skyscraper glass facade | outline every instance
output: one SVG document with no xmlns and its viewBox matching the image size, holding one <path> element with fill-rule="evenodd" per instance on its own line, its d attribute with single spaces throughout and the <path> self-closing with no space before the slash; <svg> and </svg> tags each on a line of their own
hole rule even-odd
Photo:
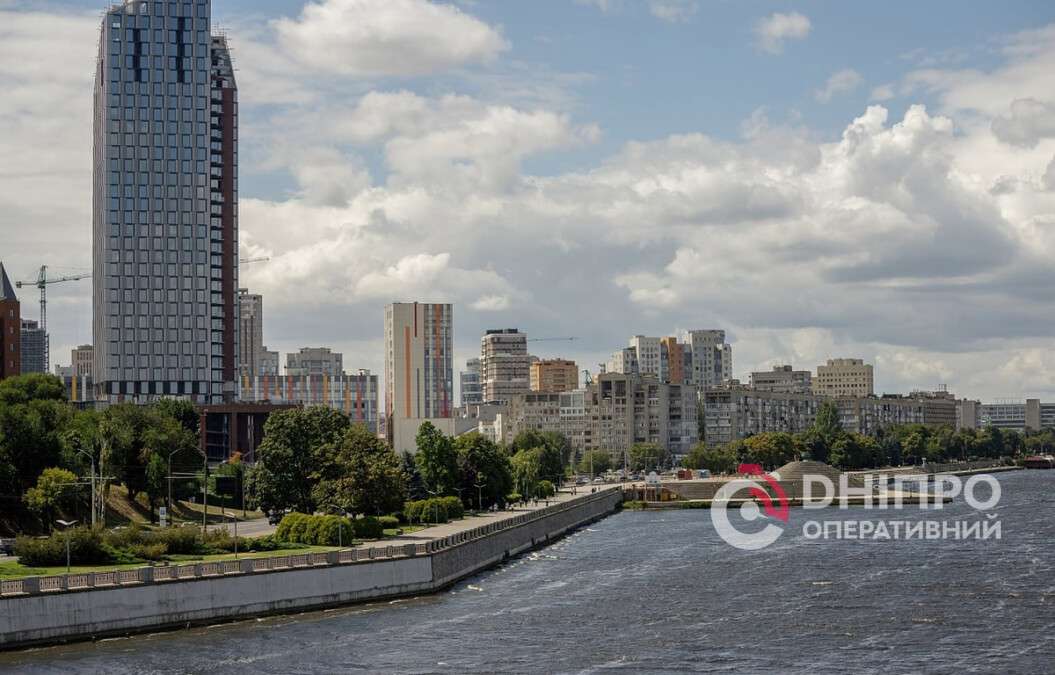
<svg viewBox="0 0 1055 675">
<path fill-rule="evenodd" d="M 129 0 L 108 10 L 101 28 L 95 86 L 93 220 L 95 372 L 100 399 L 144 401 L 166 396 L 184 397 L 199 402 L 221 402 L 235 397 L 238 333 L 237 268 L 237 92 L 225 37 L 211 35 L 209 0 L 174 2 Z"/>
</svg>

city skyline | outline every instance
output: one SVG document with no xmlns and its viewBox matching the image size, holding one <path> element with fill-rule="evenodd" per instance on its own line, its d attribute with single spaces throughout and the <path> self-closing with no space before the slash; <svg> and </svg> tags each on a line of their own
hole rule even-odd
<svg viewBox="0 0 1055 675">
<path fill-rule="evenodd" d="M 1017 3 L 1017 12 L 949 12 L 949 3 L 924 7 L 900 35 L 851 45 L 839 26 L 868 18 L 868 8 L 833 8 L 810 2 L 714 8 L 700 3 L 548 2 L 531 16 L 504 3 L 443 4 L 407 0 L 385 4 L 394 19 L 428 16 L 449 30 L 440 35 L 397 34 L 390 43 L 348 35 L 346 47 L 365 57 L 327 64 L 312 48 L 322 20 L 342 27 L 363 21 L 354 8 L 382 9 L 370 4 L 216 1 L 217 23 L 228 29 L 242 89 L 242 254 L 272 258 L 238 280 L 268 302 L 268 347 L 286 353 L 312 344 L 333 347 L 353 369 L 383 370 L 383 336 L 375 317 L 386 303 L 404 297 L 458 305 L 455 364 L 476 354 L 483 329 L 514 325 L 534 336 L 576 335 L 581 340 L 537 355 L 570 358 L 592 371 L 631 335 L 672 335 L 701 326 L 725 329 L 736 352 L 734 378 L 784 363 L 811 369 L 833 357 L 856 357 L 875 364 L 877 392 L 948 386 L 956 395 L 986 400 L 1052 396 L 1053 332 L 1048 288 L 1055 145 L 1047 122 L 1053 110 L 1045 80 L 1055 57 L 1055 12 L 1041 4 Z M 2 146 L 26 171 L 0 188 L 0 200 L 18 224 L 2 254 L 12 279 L 29 279 L 44 262 L 59 268 L 85 268 L 91 152 L 82 132 L 90 127 L 91 68 L 69 68 L 70 61 L 93 65 L 101 4 L 77 0 L 3 12 L 7 75 L 18 84 L 16 101 L 2 104 L 14 131 Z M 87 284 L 55 286 L 49 319 L 54 355 L 92 341 Z M 619 37 L 632 29 L 654 38 L 655 54 L 619 53 Z M 54 81 L 42 86 L 22 62 L 46 69 Z M 726 71 L 707 58 L 713 45 L 734 65 Z M 667 43 L 693 58 L 691 66 L 669 60 Z M 36 319 L 35 303 L 22 296 L 22 318 Z"/>
</svg>

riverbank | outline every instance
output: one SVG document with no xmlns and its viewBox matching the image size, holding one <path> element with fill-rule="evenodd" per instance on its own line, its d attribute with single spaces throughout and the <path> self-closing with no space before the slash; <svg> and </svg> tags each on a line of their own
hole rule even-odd
<svg viewBox="0 0 1055 675">
<path fill-rule="evenodd" d="M 430 593 L 615 511 L 622 499 L 621 488 L 613 487 L 593 493 L 563 494 L 550 504 L 450 523 L 377 544 L 336 551 L 159 567 L 146 567 L 103 573 L 30 578 L 4 581 L 0 585 L 0 649 L 13 649 L 32 645 L 91 639 L 324 608 L 362 602 Z"/>
</svg>

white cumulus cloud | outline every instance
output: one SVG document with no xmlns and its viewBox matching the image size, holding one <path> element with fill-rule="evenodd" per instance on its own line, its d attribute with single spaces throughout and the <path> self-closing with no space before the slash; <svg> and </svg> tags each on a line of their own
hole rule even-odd
<svg viewBox="0 0 1055 675">
<path fill-rule="evenodd" d="M 828 79 L 824 87 L 815 91 L 815 97 L 819 102 L 826 103 L 830 102 L 834 96 L 853 91 L 859 87 L 863 81 L 862 76 L 856 71 L 852 69 L 846 68 L 833 73 Z"/>
<path fill-rule="evenodd" d="M 809 18 L 797 12 L 783 13 L 778 12 L 763 18 L 757 22 L 754 29 L 757 45 L 763 50 L 773 54 L 778 54 L 783 51 L 784 43 L 789 40 L 798 40 L 805 39 L 810 33 L 812 26 Z"/>
<path fill-rule="evenodd" d="M 498 30 L 453 6 L 424 0 L 320 0 L 306 5 L 297 19 L 283 18 L 274 23 L 281 46 L 297 61 L 317 71 L 357 77 L 382 76 L 408 76 L 428 74 L 469 62 L 491 60 L 510 46 Z"/>
</svg>

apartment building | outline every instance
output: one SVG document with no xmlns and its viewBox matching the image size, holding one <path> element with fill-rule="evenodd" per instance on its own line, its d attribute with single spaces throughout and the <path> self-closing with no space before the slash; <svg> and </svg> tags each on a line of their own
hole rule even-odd
<svg viewBox="0 0 1055 675">
<path fill-rule="evenodd" d="M 527 335 L 514 328 L 487 330 L 481 340 L 481 377 L 484 400 L 488 402 L 507 402 L 513 396 L 530 391 L 530 358 L 527 351 Z"/>
<path fill-rule="evenodd" d="M 792 365 L 776 365 L 769 371 L 758 371 L 750 373 L 750 386 L 756 390 L 789 393 L 809 394 L 812 390 L 812 373 L 807 370 L 794 370 Z"/>
<path fill-rule="evenodd" d="M 537 392 L 556 393 L 578 389 L 579 379 L 579 371 L 576 362 L 563 359 L 543 359 L 530 362 L 530 391 Z"/>
<path fill-rule="evenodd" d="M 874 380 L 873 365 L 865 363 L 862 359 L 847 358 L 827 359 L 827 364 L 818 366 L 816 376 L 812 382 L 813 393 L 834 397 L 865 397 L 874 395 Z"/>
<path fill-rule="evenodd" d="M 379 417 L 379 395 L 378 376 L 367 370 L 359 370 L 357 374 L 303 374 L 279 376 L 271 375 L 243 375 L 240 379 L 239 400 L 245 402 L 265 402 L 284 405 L 289 404 L 309 406 L 321 405 L 344 413 L 354 422 L 365 424 L 373 432 L 377 433 Z"/>
</svg>

